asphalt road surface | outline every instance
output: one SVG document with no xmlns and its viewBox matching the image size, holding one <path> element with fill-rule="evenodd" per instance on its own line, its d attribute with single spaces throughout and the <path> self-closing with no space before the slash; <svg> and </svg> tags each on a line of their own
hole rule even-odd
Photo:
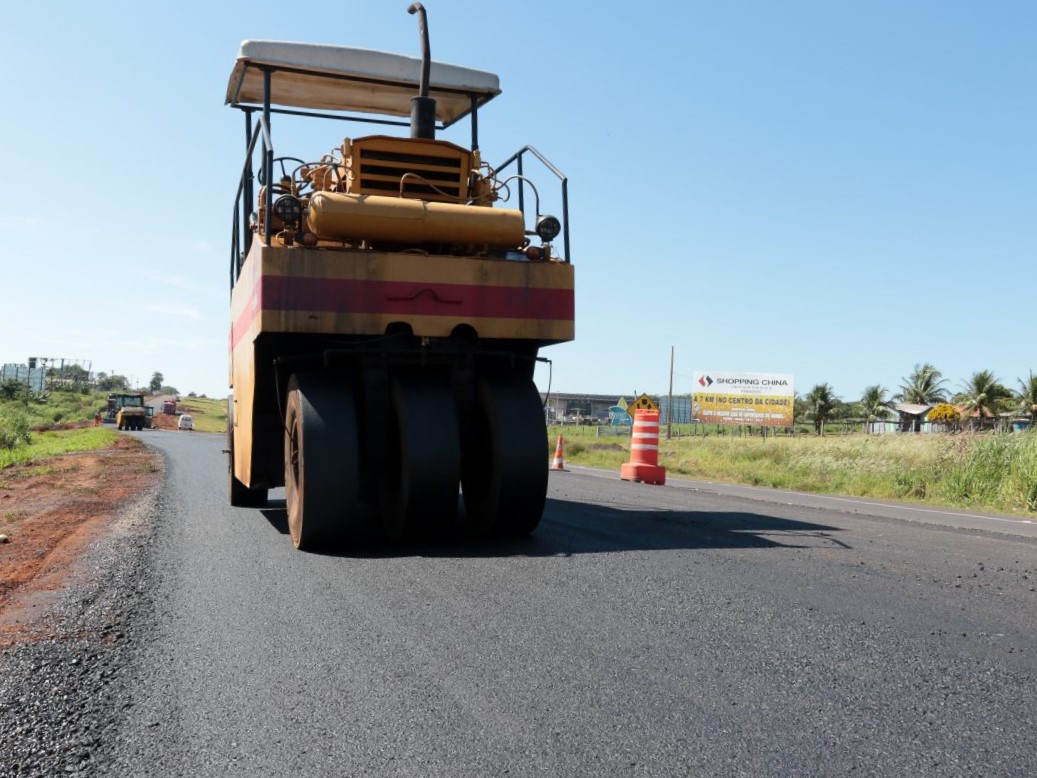
<svg viewBox="0 0 1037 778">
<path fill-rule="evenodd" d="M 1037 776 L 1037 591 L 1037 525 L 1017 520 L 674 481 L 662 487 L 620 482 L 617 474 L 579 469 L 552 474 L 545 520 L 531 539 L 501 545 L 451 541 L 432 546 L 363 549 L 334 555 L 303 554 L 291 548 L 280 491 L 264 511 L 228 507 L 222 436 L 140 432 L 166 456 L 167 475 L 148 552 L 146 630 L 125 673 L 130 680 L 106 774 L 172 776 L 670 776 L 853 775 Z"/>
</svg>

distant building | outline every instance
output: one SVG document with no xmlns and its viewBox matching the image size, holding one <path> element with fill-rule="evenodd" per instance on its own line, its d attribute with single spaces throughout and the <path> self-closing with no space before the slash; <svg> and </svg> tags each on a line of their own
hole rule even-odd
<svg viewBox="0 0 1037 778">
<path fill-rule="evenodd" d="M 610 423 L 610 409 L 617 405 L 620 399 L 625 399 L 627 403 L 632 403 L 636 398 L 635 394 L 619 395 L 560 393 L 553 392 L 548 396 L 542 394 L 541 398 L 545 405 L 545 413 L 549 423 L 577 423 L 606 425 Z M 686 397 L 673 397 L 672 416 L 668 416 L 668 397 L 650 396 L 660 410 L 660 423 L 685 424 L 693 423 L 691 398 Z"/>
<path fill-rule="evenodd" d="M 563 423 L 609 424 L 609 409 L 614 406 L 623 395 L 578 394 L 553 392 L 549 395 L 540 395 L 545 405 L 545 413 L 549 423 Z M 625 397 L 628 403 L 635 398 L 631 395 Z"/>
<path fill-rule="evenodd" d="M 899 418 L 898 430 L 904 432 L 916 432 L 929 431 L 925 418 L 929 412 L 935 406 L 929 405 L 898 402 L 892 402 L 887 406 L 897 413 Z"/>
</svg>

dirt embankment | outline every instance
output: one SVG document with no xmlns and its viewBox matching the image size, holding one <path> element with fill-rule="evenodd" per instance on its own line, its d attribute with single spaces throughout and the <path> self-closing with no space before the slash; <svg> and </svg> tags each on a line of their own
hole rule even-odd
<svg viewBox="0 0 1037 778">
<path fill-rule="evenodd" d="M 152 421 L 152 428 L 166 430 L 177 430 L 179 414 L 166 414 L 159 412 L 154 415 Z"/>
<path fill-rule="evenodd" d="M 148 490 L 159 489 L 161 477 L 160 457 L 131 436 L 120 436 L 112 449 L 63 455 L 29 465 L 16 466 L 0 471 L 0 534 L 6 535 L 6 542 L 0 543 L 0 647 L 32 635 L 33 610 L 48 595 L 60 591 L 77 560 L 91 542 L 112 520 L 124 503 Z"/>
</svg>

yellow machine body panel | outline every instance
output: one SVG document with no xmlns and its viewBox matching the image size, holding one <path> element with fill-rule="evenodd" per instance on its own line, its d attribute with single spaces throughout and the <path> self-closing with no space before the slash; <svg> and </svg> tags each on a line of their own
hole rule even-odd
<svg viewBox="0 0 1037 778">
<path fill-rule="evenodd" d="M 459 327 L 471 327 L 481 340 L 529 341 L 542 346 L 574 339 L 574 267 L 567 263 L 320 248 L 267 246 L 255 240 L 232 292 L 230 343 L 231 356 L 230 379 L 234 392 L 234 418 L 249 422 L 235 426 L 235 473 L 245 483 L 251 483 L 255 454 L 252 450 L 257 374 L 256 341 L 264 335 L 380 336 L 396 324 L 408 324 L 415 336 L 432 339 L 449 337 Z"/>
<path fill-rule="evenodd" d="M 470 326 L 481 339 L 527 339 L 545 345 L 574 339 L 574 273 L 572 265 L 555 262 L 505 261 L 493 259 L 298 247 L 268 247 L 255 242 L 232 294 L 232 345 L 252 341 L 263 332 L 350 335 L 382 335 L 392 323 L 407 323 L 418 337 L 447 337 L 460 325 Z"/>
</svg>

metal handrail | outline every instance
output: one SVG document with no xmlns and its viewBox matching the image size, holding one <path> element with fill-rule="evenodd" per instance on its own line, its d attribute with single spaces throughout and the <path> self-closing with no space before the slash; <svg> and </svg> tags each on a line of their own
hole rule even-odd
<svg viewBox="0 0 1037 778">
<path fill-rule="evenodd" d="M 562 201 L 563 214 L 562 215 L 564 258 L 565 263 L 571 263 L 571 256 L 569 230 L 568 199 L 568 178 L 534 147 L 528 145 L 523 147 L 494 169 L 499 173 L 513 163 L 516 163 L 517 172 L 519 176 L 519 209 L 525 214 L 524 201 L 524 182 L 520 176 L 524 176 L 523 165 L 523 157 L 528 152 L 534 156 L 557 178 L 561 181 Z"/>
<path fill-rule="evenodd" d="M 257 118 L 255 126 L 249 121 L 249 139 L 243 169 L 239 180 L 234 203 L 230 273 L 230 285 L 233 289 L 240 271 L 242 250 L 242 240 L 244 232 L 245 254 L 250 249 L 252 237 L 248 220 L 247 204 L 243 203 L 243 194 L 252 175 L 252 160 L 258 140 L 262 137 L 263 161 L 262 166 L 265 172 L 273 153 L 273 149 L 269 124 L 262 112 Z M 534 147 L 527 145 L 518 150 L 496 168 L 497 174 L 514 163 L 518 171 L 519 201 L 519 210 L 525 213 L 524 201 L 523 158 L 527 153 L 535 157 L 561 182 L 564 261 L 571 264 L 571 255 L 568 204 L 568 178 L 552 163 Z M 263 180 L 269 181 L 269 175 L 264 174 Z M 267 193 L 269 199 L 270 191 L 268 186 Z"/>
<path fill-rule="evenodd" d="M 231 288 L 235 284 L 240 270 L 242 247 L 242 232 L 245 232 L 245 254 L 250 249 L 252 236 L 247 222 L 248 214 L 248 205 L 242 201 L 246 187 L 252 176 L 252 160 L 258 139 L 263 137 L 264 165 L 268 154 L 273 152 L 269 126 L 261 114 L 256 121 L 256 131 L 251 132 L 241 176 L 239 180 L 234 202 L 230 280 Z M 264 175 L 264 181 L 269 178 Z"/>
</svg>

